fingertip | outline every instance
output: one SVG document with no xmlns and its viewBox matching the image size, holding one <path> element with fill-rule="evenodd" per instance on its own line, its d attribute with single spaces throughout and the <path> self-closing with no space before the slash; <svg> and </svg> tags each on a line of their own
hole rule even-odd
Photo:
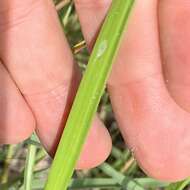
<svg viewBox="0 0 190 190">
<path fill-rule="evenodd" d="M 15 112 L 17 113 L 14 113 L 13 114 L 14 110 L 10 111 L 9 114 L 10 117 L 5 120 L 8 122 L 3 124 L 5 125 L 0 127 L 5 130 L 2 132 L 0 134 L 0 144 L 17 144 L 22 142 L 31 136 L 35 129 L 35 121 L 30 111 L 27 107 L 23 105 L 23 106 L 20 111 L 15 109 Z M 13 117 L 10 116 L 12 111 L 13 115 Z"/>
<path fill-rule="evenodd" d="M 0 64 L 0 84 L 2 89 L 3 89 L 0 93 L 0 108 L 1 106 L 0 113 L 0 144 L 16 144 L 26 139 L 31 135 L 34 130 L 35 126 L 35 120 L 28 106 L 19 91 L 15 84 L 11 79 L 11 78 L 2 64 Z"/>
<path fill-rule="evenodd" d="M 94 120 L 93 125 L 88 135 L 87 140 L 84 146 L 79 160 L 77 164 L 77 169 L 88 169 L 93 168 L 99 165 L 106 160 L 110 153 L 111 152 L 112 144 L 111 138 L 108 131 L 100 120 L 100 119 L 96 117 Z"/>
<path fill-rule="evenodd" d="M 160 181 L 173 183 L 174 182 L 182 181 L 190 176 L 190 167 L 189 162 L 185 162 L 185 163 L 180 162 L 179 157 L 182 157 L 177 155 L 176 154 L 176 158 L 168 158 L 167 160 L 161 159 L 160 160 L 158 155 L 158 159 L 152 159 L 152 154 L 154 154 L 154 156 L 157 156 L 159 152 L 155 151 L 154 152 L 150 152 L 146 157 L 142 157 L 142 155 L 138 155 L 137 157 L 138 163 L 141 169 L 149 176 Z M 169 152 L 168 155 L 171 155 Z"/>
</svg>

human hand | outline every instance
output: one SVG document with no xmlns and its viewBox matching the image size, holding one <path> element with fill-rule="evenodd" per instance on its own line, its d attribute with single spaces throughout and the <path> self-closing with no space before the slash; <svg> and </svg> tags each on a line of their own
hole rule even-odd
<svg viewBox="0 0 190 190">
<path fill-rule="evenodd" d="M 188 51 L 190 44 L 188 37 L 190 30 L 187 19 L 190 14 L 187 1 L 182 0 L 152 1 L 144 1 L 136 0 L 121 48 L 108 83 L 108 89 L 116 118 L 123 136 L 142 168 L 150 175 L 157 178 L 167 180 L 177 180 L 187 177 L 190 173 L 189 149 L 190 145 L 188 124 L 190 120 L 190 109 L 188 85 L 190 81 L 189 73 L 190 67 L 189 63 L 190 58 Z M 0 101 L 1 112 L 0 117 L 0 143 L 16 143 L 28 137 L 33 131 L 36 124 L 36 130 L 43 144 L 50 153 L 54 152 L 80 80 L 79 70 L 73 60 L 72 54 L 59 24 L 56 13 L 51 0 L 26 1 L 14 0 L 0 0 L 0 57 L 2 61 L 0 68 L 0 81 L 2 90 Z M 111 141 L 107 131 L 100 120 L 96 116 L 85 146 L 78 164 L 78 168 L 87 168 L 95 166 L 103 161 L 109 153 L 111 148 Z M 75 0 L 75 5 L 78 13 L 85 38 L 90 48 L 109 7 L 111 0 Z"/>
</svg>

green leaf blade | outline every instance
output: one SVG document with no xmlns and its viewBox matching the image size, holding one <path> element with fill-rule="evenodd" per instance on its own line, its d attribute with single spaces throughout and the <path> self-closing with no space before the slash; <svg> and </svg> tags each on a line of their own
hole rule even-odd
<svg viewBox="0 0 190 190">
<path fill-rule="evenodd" d="M 111 7 L 98 38 L 89 61 L 86 71 L 79 87 L 79 89 L 74 102 L 69 116 L 67 122 L 65 129 L 60 142 L 49 174 L 48 179 L 45 190 L 66 190 L 69 183 L 74 170 L 75 165 L 80 155 L 81 150 L 84 143 L 87 135 L 94 115 L 97 109 L 99 102 L 104 90 L 107 79 L 111 70 L 113 61 L 115 57 L 120 43 L 121 37 L 124 31 L 134 0 L 114 0 Z"/>
</svg>

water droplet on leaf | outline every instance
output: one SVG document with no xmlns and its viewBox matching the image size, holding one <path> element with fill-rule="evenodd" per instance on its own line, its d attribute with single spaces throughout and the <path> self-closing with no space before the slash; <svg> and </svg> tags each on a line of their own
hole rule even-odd
<svg viewBox="0 0 190 190">
<path fill-rule="evenodd" d="M 97 51 L 97 56 L 98 58 L 102 56 L 106 50 L 108 45 L 107 46 L 107 41 L 105 40 L 101 42 L 99 46 L 98 53 Z"/>
</svg>

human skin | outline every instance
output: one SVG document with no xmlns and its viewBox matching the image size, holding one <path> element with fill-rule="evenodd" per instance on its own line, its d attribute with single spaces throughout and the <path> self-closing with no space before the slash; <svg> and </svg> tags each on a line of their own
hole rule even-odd
<svg viewBox="0 0 190 190">
<path fill-rule="evenodd" d="M 190 42 L 190 23 L 189 19 L 190 13 L 190 2 L 183 0 L 136 0 L 120 50 L 108 82 L 108 88 L 115 116 L 119 127 L 128 146 L 132 149 L 137 160 L 142 168 L 148 175 L 162 180 L 173 181 L 184 179 L 190 175 L 190 131 L 189 127 L 190 119 L 190 86 L 190 56 L 189 52 Z M 51 0 L 29 0 L 25 1 L 15 0 L 0 0 L 0 81 L 1 86 L 0 99 L 0 144 L 17 143 L 27 138 L 35 129 L 44 146 L 53 156 L 81 77 L 80 72 L 74 60 L 69 46 L 60 26 L 55 9 Z M 111 146 L 111 139 L 104 125 L 96 116 L 93 123 L 79 161 L 77 167 L 81 169 L 94 167 L 106 159 L 110 152 Z M 74 0 L 85 39 L 90 50 L 112 0 Z"/>
</svg>

